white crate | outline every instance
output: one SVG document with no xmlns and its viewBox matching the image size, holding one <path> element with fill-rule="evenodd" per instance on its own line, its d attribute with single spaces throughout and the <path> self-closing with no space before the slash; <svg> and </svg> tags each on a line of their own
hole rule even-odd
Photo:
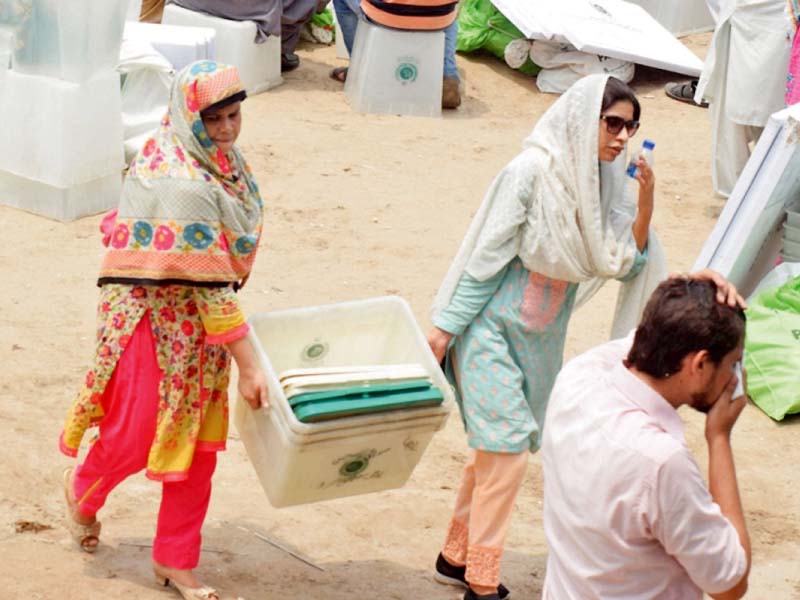
<svg viewBox="0 0 800 600">
<path fill-rule="evenodd" d="M 281 70 L 281 41 L 279 37 L 269 36 L 265 42 L 260 44 L 255 43 L 257 31 L 256 24 L 251 21 L 235 21 L 212 16 L 170 4 L 165 7 L 162 24 L 212 28 L 216 33 L 215 47 L 217 61 L 237 67 L 247 92 L 252 95 L 263 92 L 282 83 Z"/>
<path fill-rule="evenodd" d="M 359 112 L 398 114 L 431 117 L 440 117 L 443 81 L 444 31 L 427 32 L 392 30 L 361 20 L 358 25 L 351 60 L 345 85 L 345 92 L 352 107 Z"/>
<path fill-rule="evenodd" d="M 14 35 L 13 31 L 10 27 L 6 27 L 0 24 L 0 80 L 4 77 L 6 72 L 10 67 L 14 41 Z"/>
<path fill-rule="evenodd" d="M 5 172 L 0 170 L 0 204 L 6 205 L 60 221 L 67 222 L 86 216 L 103 212 L 118 205 L 122 186 L 122 173 L 119 171 L 111 175 L 66 188 L 53 186 Z"/>
<path fill-rule="evenodd" d="M 120 82 L 119 74 L 115 71 L 109 71 L 81 84 L 72 83 L 53 78 L 22 74 L 9 70 L 0 88 L 0 114 L 8 116 L 3 121 L 3 132 L 0 136 L 0 170 L 60 188 L 68 188 L 119 173 L 124 166 Z"/>
<path fill-rule="evenodd" d="M 443 426 L 453 405 L 453 393 L 430 350 L 406 302 L 395 296 L 340 304 L 275 312 L 252 316 L 250 338 L 268 378 L 271 408 L 253 412 L 240 397 L 235 404 L 234 421 L 268 498 L 274 506 L 280 507 L 395 488 L 406 482 L 435 432 Z M 277 374 L 291 368 L 404 363 L 418 363 L 424 366 L 434 383 L 445 394 L 445 401 L 439 406 L 348 417 L 317 423 L 302 423 L 296 419 L 279 384 Z"/>
<path fill-rule="evenodd" d="M 215 42 L 216 32 L 209 27 L 200 27 L 146 23 L 129 21 L 125 25 L 123 38 L 127 41 L 141 41 L 149 43 L 152 47 L 166 58 L 177 72 L 187 65 L 198 60 L 216 60 Z"/>
<path fill-rule="evenodd" d="M 86 81 L 102 72 L 115 69 L 118 60 L 124 22 L 128 7 L 128 0 L 32 0 L 32 16 L 17 28 L 17 43 L 13 58 L 13 67 L 17 72 L 58 78 L 78 83 Z"/>
</svg>

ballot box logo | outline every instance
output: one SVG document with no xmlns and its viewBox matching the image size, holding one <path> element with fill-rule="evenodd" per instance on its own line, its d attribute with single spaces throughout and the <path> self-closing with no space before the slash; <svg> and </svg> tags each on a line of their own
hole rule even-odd
<svg viewBox="0 0 800 600">
<path fill-rule="evenodd" d="M 395 77 L 397 81 L 404 85 L 410 84 L 417 80 L 419 73 L 418 68 L 413 59 L 407 58 L 401 58 L 399 63 L 395 71 Z"/>
<path fill-rule="evenodd" d="M 334 479 L 317 484 L 319 489 L 325 489 L 333 487 L 337 487 L 361 480 L 373 480 L 380 479 L 385 475 L 383 470 L 374 468 L 374 460 L 392 451 L 392 447 L 380 449 L 376 448 L 367 449 L 360 452 L 348 454 L 337 458 L 331 462 L 336 474 Z M 369 469 L 371 462 L 373 469 Z"/>
<path fill-rule="evenodd" d="M 302 352 L 302 359 L 305 361 L 310 361 L 312 362 L 320 360 L 325 357 L 329 350 L 329 346 L 327 343 L 317 340 L 305 346 Z"/>
</svg>

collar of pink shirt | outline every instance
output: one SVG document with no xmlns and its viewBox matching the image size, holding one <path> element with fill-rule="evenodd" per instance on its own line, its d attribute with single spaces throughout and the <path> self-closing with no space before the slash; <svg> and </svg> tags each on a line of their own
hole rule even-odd
<svg viewBox="0 0 800 600">
<path fill-rule="evenodd" d="M 668 401 L 645 382 L 632 373 L 620 360 L 615 366 L 612 372 L 611 383 L 633 403 L 649 415 L 658 426 L 681 443 L 685 443 L 683 423 L 676 410 Z"/>
</svg>

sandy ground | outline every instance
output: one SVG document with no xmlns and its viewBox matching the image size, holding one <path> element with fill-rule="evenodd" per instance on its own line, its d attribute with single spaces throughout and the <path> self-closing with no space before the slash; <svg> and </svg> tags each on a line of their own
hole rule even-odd
<svg viewBox="0 0 800 600">
<path fill-rule="evenodd" d="M 439 120 L 354 114 L 327 72 L 337 64 L 333 47 L 301 47 L 302 66 L 279 88 L 247 101 L 241 145 L 263 189 L 267 207 L 266 230 L 257 266 L 242 299 L 249 313 L 396 293 L 409 300 L 423 328 L 428 326 L 427 308 L 471 218 L 496 172 L 519 151 L 520 143 L 555 97 L 538 93 L 533 80 L 514 73 L 493 58 L 459 57 L 467 88 L 464 106 Z M 168 598 L 152 584 L 149 557 L 160 487 L 141 476 L 131 478 L 112 495 L 103 514 L 102 550 L 92 557 L 75 550 L 64 528 L 60 472 L 71 461 L 57 453 L 56 442 L 62 421 L 91 356 L 96 295 L 95 278 L 101 253 L 97 216 L 63 224 L 0 206 L 2 293 L 0 301 L 0 479 L 0 589 L 4 598 Z M 278 510 L 269 506 L 235 430 L 219 463 L 199 574 L 224 591 L 253 599 L 299 598 L 312 600 L 358 598 L 454 600 L 461 594 L 432 582 L 430 569 L 442 542 L 466 450 L 461 421 L 453 415 L 444 431 L 436 436 L 406 487 L 393 491 Z M 770 600 L 800 598 L 800 504 L 796 466 L 800 461 L 799 420 L 777 425 L 753 406 L 747 406 L 735 430 L 735 456 L 755 554 L 748 598 Z M 643 105 L 643 125 L 637 141 L 646 136 L 658 142 L 656 224 L 674 270 L 689 270 L 723 205 L 712 196 L 709 174 L 710 129 L 706 111 L 666 99 L 661 88 L 676 75 L 640 67 L 633 84 Z M 542 477 L 539 457 L 534 455 L 517 505 L 504 560 L 503 580 L 521 600 L 539 598 L 547 553 L 541 522 Z M 572 319 L 566 353 L 569 358 L 608 338 L 614 291 L 611 286 Z M 683 410 L 689 442 L 704 470 L 706 462 L 702 417 Z M 321 571 L 262 541 L 255 533 L 263 534 L 312 560 Z M 689 37 L 689 43 L 702 57 L 709 35 Z M 20 533 L 18 523 L 34 523 Z"/>
</svg>

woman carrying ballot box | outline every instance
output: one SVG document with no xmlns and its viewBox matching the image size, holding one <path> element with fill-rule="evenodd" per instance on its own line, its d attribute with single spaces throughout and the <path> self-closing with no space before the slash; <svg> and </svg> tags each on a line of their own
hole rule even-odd
<svg viewBox="0 0 800 600">
<path fill-rule="evenodd" d="M 246 338 L 248 329 L 235 292 L 250 275 L 262 228 L 262 203 L 257 186 L 243 156 L 234 145 L 241 127 L 240 104 L 246 97 L 236 68 L 204 60 L 188 66 L 176 76 L 168 111 L 157 133 L 144 144 L 129 168 L 119 209 L 105 219 L 108 249 L 101 267 L 95 360 L 72 407 L 60 439 L 61 451 L 75 457 L 87 427 L 98 426 L 99 436 L 81 465 L 65 470 L 64 483 L 70 530 L 83 551 L 94 552 L 99 544 L 100 524 L 96 517 L 110 492 L 123 480 L 145 468 L 146 477 L 162 483 L 162 498 L 153 550 L 153 566 L 158 583 L 172 586 L 185 598 L 219 600 L 216 591 L 201 584 L 193 572 L 199 561 L 202 526 L 209 502 L 217 452 L 225 449 L 228 423 L 228 385 L 232 355 L 239 369 L 239 391 L 254 409 L 267 403 L 266 379 Z"/>
<path fill-rule="evenodd" d="M 526 470 L 528 453 L 539 449 L 548 395 L 561 365 L 568 321 L 576 304 L 585 301 L 604 279 L 651 281 L 642 271 L 661 263 L 651 260 L 659 251 L 649 229 L 654 203 L 654 174 L 644 160 L 637 160 L 638 204 L 628 197 L 632 179 L 626 178 L 626 143 L 639 127 L 640 106 L 631 89 L 621 81 L 604 75 L 591 75 L 577 82 L 541 117 L 522 152 L 498 174 L 473 222 L 434 302 L 429 344 L 438 359 L 444 359 L 446 374 L 456 389 L 470 451 L 444 546 L 436 564 L 436 580 L 466 588 L 464 599 L 503 600 L 511 594 L 500 582 L 500 561 L 514 503 Z M 637 312 L 628 303 L 618 311 L 628 317 Z"/>
</svg>

